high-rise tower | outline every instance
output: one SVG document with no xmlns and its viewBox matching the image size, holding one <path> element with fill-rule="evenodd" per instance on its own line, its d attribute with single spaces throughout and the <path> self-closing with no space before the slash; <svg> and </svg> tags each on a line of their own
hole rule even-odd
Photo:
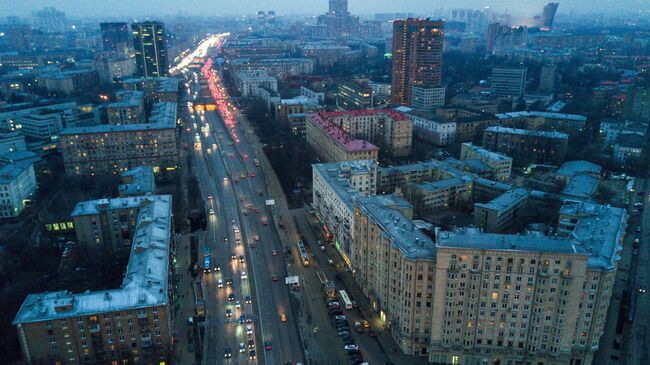
<svg viewBox="0 0 650 365">
<path fill-rule="evenodd" d="M 139 23 L 133 23 L 131 27 L 136 58 L 137 71 L 140 76 L 147 77 L 160 77 L 168 74 L 168 61 L 166 41 L 164 29 L 164 24 L 160 22 L 143 22 Z"/>
<path fill-rule="evenodd" d="M 444 32 L 444 21 L 434 21 L 427 19 L 410 19 L 393 21 L 393 41 L 392 48 L 393 54 L 392 77 L 392 102 L 401 105 L 411 105 L 412 87 L 440 87 L 442 77 L 441 73 Z"/>
</svg>

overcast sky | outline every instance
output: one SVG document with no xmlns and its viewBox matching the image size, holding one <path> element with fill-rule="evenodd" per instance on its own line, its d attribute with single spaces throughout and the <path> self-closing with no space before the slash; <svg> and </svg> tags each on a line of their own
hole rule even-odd
<svg viewBox="0 0 650 365">
<path fill-rule="evenodd" d="M 191 15 L 250 14 L 260 10 L 276 10 L 279 14 L 296 13 L 324 13 L 327 8 L 327 0 L 124 0 L 0 0 L 0 14 L 27 16 L 33 10 L 48 6 L 53 6 L 66 12 L 69 17 L 106 17 L 171 15 L 178 14 Z M 511 13 L 532 14 L 540 13 L 542 7 L 550 0 L 349 0 L 350 12 L 357 14 L 371 14 L 379 12 L 398 12 L 431 13 L 439 6 L 446 10 L 452 8 L 478 8 L 489 6 L 496 10 L 509 9 Z M 574 10 L 579 12 L 608 11 L 614 10 L 619 12 L 639 10 L 650 11 L 650 0 L 560 0 L 559 13 Z"/>
</svg>

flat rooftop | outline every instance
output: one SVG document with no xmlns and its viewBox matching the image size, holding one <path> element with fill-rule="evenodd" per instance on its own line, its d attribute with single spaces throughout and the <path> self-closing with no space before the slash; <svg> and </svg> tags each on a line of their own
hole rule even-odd
<svg viewBox="0 0 650 365">
<path fill-rule="evenodd" d="M 320 113 L 311 113 L 306 116 L 309 119 L 330 138 L 345 149 L 346 152 L 373 151 L 380 149 L 366 140 L 356 139 L 352 139 L 343 129 L 327 118 L 321 116 L 322 112 Z"/>
<path fill-rule="evenodd" d="M 463 228 L 453 231 L 438 231 L 436 237 L 436 248 L 455 248 L 508 251 L 521 251 L 547 253 L 577 254 L 588 255 L 587 251 L 583 248 L 575 244 L 565 237 L 551 237 L 540 235 L 521 235 L 505 234 L 485 233 L 476 228 Z"/>
<path fill-rule="evenodd" d="M 144 94 L 142 91 L 132 90 L 124 90 L 116 92 L 116 97 L 118 101 L 108 104 L 106 108 L 121 108 L 136 107 L 141 106 L 143 102 Z"/>
<path fill-rule="evenodd" d="M 61 131 L 59 135 L 91 134 L 119 132 L 128 132 L 146 130 L 171 129 L 176 129 L 177 103 L 171 102 L 162 102 L 154 104 L 148 123 L 117 125 L 101 125 L 82 127 L 78 127 L 66 128 Z"/>
<path fill-rule="evenodd" d="M 120 288 L 75 294 L 68 291 L 62 291 L 31 294 L 27 296 L 13 322 L 14 325 L 98 314 L 102 313 L 135 309 L 168 304 L 168 278 L 172 213 L 171 208 L 172 198 L 169 194 L 138 198 L 139 211 L 131 249 L 124 279 Z M 117 201 L 122 199 L 111 199 Z"/>
<path fill-rule="evenodd" d="M 557 139 L 568 139 L 569 135 L 564 133 L 553 131 L 542 131 L 523 129 L 510 128 L 506 127 L 496 126 L 492 126 L 485 129 L 485 131 L 506 134 L 511 134 L 529 136 L 548 138 Z"/>
<path fill-rule="evenodd" d="M 540 117 L 550 119 L 552 119 L 578 121 L 582 122 L 586 121 L 587 117 L 583 115 L 573 114 L 558 113 L 554 112 L 532 111 L 521 111 L 515 112 L 499 113 L 494 115 L 500 120 L 505 119 L 509 119 L 527 117 Z"/>
<path fill-rule="evenodd" d="M 398 248 L 404 256 L 413 259 L 435 259 L 436 255 L 434 244 L 432 240 L 419 229 L 415 225 L 412 221 L 395 209 L 413 208 L 405 199 L 390 195 L 378 195 L 370 197 L 356 197 L 355 200 L 361 209 L 379 225 L 387 236 L 391 239 L 393 247 Z"/>
<path fill-rule="evenodd" d="M 343 203 L 351 210 L 353 209 L 353 197 L 361 195 L 357 189 L 350 184 L 349 176 L 364 174 L 370 174 L 374 169 L 377 164 L 374 160 L 354 160 L 352 161 L 338 162 L 315 164 L 312 165 L 313 170 L 317 172 L 329 185 L 329 186 Z"/>
<path fill-rule="evenodd" d="M 511 207 L 515 204 L 525 199 L 527 199 L 530 194 L 528 190 L 523 188 L 515 188 L 505 192 L 494 199 L 487 203 L 477 203 L 474 205 L 489 209 L 499 211 L 505 210 Z"/>
<path fill-rule="evenodd" d="M 118 190 L 121 195 L 153 194 L 155 190 L 154 174 L 152 166 L 140 166 L 122 173 L 121 178 L 131 178 L 132 183 L 125 184 L 121 184 L 118 186 Z"/>
<path fill-rule="evenodd" d="M 483 158 L 488 160 L 499 161 L 503 161 L 512 160 L 512 158 L 506 155 L 499 153 L 491 151 L 480 146 L 473 145 L 471 142 L 466 142 L 461 145 L 466 146 Z"/>
</svg>

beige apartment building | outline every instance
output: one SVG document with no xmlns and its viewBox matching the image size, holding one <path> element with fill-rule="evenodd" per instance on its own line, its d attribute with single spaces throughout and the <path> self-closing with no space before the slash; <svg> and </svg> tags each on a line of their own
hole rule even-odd
<svg viewBox="0 0 650 365">
<path fill-rule="evenodd" d="M 102 125 L 86 127 L 65 128 L 60 135 L 60 142 L 64 165 L 67 174 L 90 175 L 101 173 L 119 173 L 138 166 L 153 166 L 155 170 L 176 167 L 178 156 L 176 122 L 176 103 L 165 102 L 156 104 L 149 119 L 149 123 L 141 124 L 113 125 Z"/>
<path fill-rule="evenodd" d="M 118 206 L 122 201 L 139 202 L 123 209 L 134 209 L 128 215 L 136 221 L 129 237 L 132 242 L 130 249 L 129 261 L 123 281 L 119 288 L 92 292 L 74 293 L 67 291 L 48 292 L 28 295 L 13 322 L 17 329 L 24 359 L 27 364 L 159 364 L 170 363 L 173 317 L 170 300 L 173 287 L 169 285 L 168 276 L 174 273 L 170 261 L 174 244 L 172 218 L 172 197 L 168 195 L 152 195 L 147 197 L 114 199 Z M 107 235 L 125 233 L 117 227 L 107 228 L 89 221 L 80 224 L 76 229 L 93 231 L 93 226 Z M 83 245 L 95 245 L 97 241 L 79 241 Z M 83 206 L 98 206 L 99 203 L 83 202 Z M 92 216 L 98 212 L 83 212 Z M 86 235 L 81 235 L 80 239 L 87 240 Z M 91 227 L 84 227 L 86 223 Z"/>
<path fill-rule="evenodd" d="M 323 113 L 313 113 L 307 115 L 306 119 L 305 130 L 306 141 L 308 145 L 312 147 L 321 160 L 325 162 L 335 162 L 359 160 L 372 160 L 377 161 L 379 148 L 365 140 L 353 138 L 343 129 L 328 119 L 322 116 Z"/>
</svg>

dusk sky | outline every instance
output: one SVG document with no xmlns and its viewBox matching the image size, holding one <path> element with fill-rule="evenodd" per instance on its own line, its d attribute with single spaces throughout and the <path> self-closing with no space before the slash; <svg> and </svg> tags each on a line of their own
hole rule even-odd
<svg viewBox="0 0 650 365">
<path fill-rule="evenodd" d="M 56 1 L 30 0 L 0 0 L 0 14 L 27 16 L 33 10 L 48 6 L 53 6 L 66 12 L 69 17 L 108 17 L 186 14 L 191 15 L 250 14 L 260 10 L 274 10 L 280 14 L 295 13 L 324 13 L 327 8 L 327 0 L 214 0 L 210 1 L 200 0 L 146 0 L 142 1 L 126 0 L 60 0 Z M 516 9 L 519 14 L 532 13 L 539 13 L 548 0 L 408 0 L 350 0 L 350 11 L 356 14 L 371 14 L 379 12 L 403 12 L 430 13 L 440 6 L 444 9 L 455 8 L 480 8 L 488 5 L 496 10 Z M 572 0 L 560 2 L 559 12 L 574 10 L 581 11 L 611 11 L 613 0 Z M 615 10 L 619 12 L 637 10 L 650 11 L 650 0 L 620 0 L 615 2 Z"/>
</svg>

